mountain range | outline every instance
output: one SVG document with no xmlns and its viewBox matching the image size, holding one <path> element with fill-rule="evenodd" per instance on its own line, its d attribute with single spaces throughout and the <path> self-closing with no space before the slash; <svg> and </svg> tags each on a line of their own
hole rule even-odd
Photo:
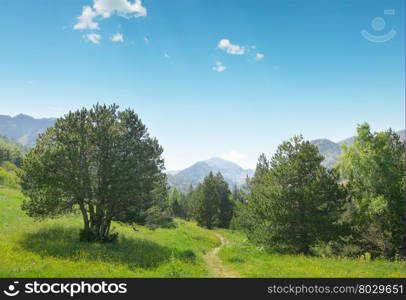
<svg viewBox="0 0 406 300">
<path fill-rule="evenodd" d="M 30 116 L 22 114 L 13 117 L 5 115 L 0 115 L 0 134 L 16 141 L 23 146 L 27 147 L 31 147 L 35 145 L 35 142 L 38 135 L 43 132 L 49 127 L 53 126 L 56 121 L 56 118 L 50 118 L 36 119 Z"/>
<path fill-rule="evenodd" d="M 235 185 L 239 186 L 245 183 L 245 178 L 253 175 L 254 170 L 248 169 L 244 169 L 235 163 L 219 158 L 212 158 L 207 160 L 197 162 L 184 170 L 167 172 L 168 181 L 171 186 L 176 187 L 182 192 L 186 192 L 191 185 L 195 186 L 199 183 L 211 172 L 215 173 L 221 172 L 224 178 L 231 188 Z M 50 118 L 36 119 L 28 115 L 20 114 L 14 117 L 4 115 L 0 115 L 0 135 L 10 138 L 26 149 L 34 146 L 37 136 L 48 128 L 54 125 L 56 118 Z M 351 137 L 336 143 L 328 139 L 317 139 L 310 142 L 317 146 L 320 152 L 325 158 L 322 164 L 329 168 L 336 164 L 341 153 L 341 148 L 342 144 L 351 145 L 355 137 Z M 405 129 L 397 132 L 403 140 L 405 138 Z"/>
<path fill-rule="evenodd" d="M 214 158 L 207 160 L 198 162 L 187 168 L 181 171 L 168 171 L 167 174 L 169 184 L 183 192 L 187 192 L 190 186 L 190 185 L 195 186 L 202 181 L 204 177 L 208 175 L 210 171 L 214 173 L 220 171 L 231 188 L 235 185 L 239 186 L 245 183 L 245 178 L 253 175 L 254 170 L 248 169 L 244 169 L 232 162 L 224 160 L 220 158 Z M 351 137 L 336 143 L 328 139 L 317 139 L 310 142 L 317 146 L 321 155 L 325 158 L 322 163 L 325 167 L 330 168 L 334 166 L 338 161 L 341 151 L 341 147 L 344 143 L 349 146 L 353 144 L 354 137 Z M 397 132 L 402 139 L 405 140 L 405 129 Z"/>
</svg>

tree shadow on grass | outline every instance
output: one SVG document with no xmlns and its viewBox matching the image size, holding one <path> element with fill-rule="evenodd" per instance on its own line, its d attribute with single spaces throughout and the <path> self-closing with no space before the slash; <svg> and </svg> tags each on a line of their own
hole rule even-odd
<svg viewBox="0 0 406 300">
<path fill-rule="evenodd" d="M 114 243 L 88 243 L 79 241 L 79 230 L 76 228 L 55 227 L 51 228 L 42 229 L 34 233 L 28 233 L 21 239 L 20 243 L 25 250 L 36 253 L 42 256 L 49 256 L 73 260 L 76 261 L 83 260 L 98 261 L 119 264 L 125 264 L 130 267 L 153 268 L 170 260 L 172 255 L 181 260 L 193 263 L 194 259 L 190 260 L 190 251 L 181 251 L 162 246 L 154 242 L 144 239 L 130 238 L 120 235 L 118 241 Z"/>
</svg>

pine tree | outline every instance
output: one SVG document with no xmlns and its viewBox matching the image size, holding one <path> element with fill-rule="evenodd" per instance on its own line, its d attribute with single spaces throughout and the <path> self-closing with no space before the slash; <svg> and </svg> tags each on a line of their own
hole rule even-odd
<svg viewBox="0 0 406 300">
<path fill-rule="evenodd" d="M 278 148 L 276 153 L 269 162 L 263 154 L 259 159 L 257 169 L 254 176 L 248 185 L 247 204 L 242 206 L 243 210 L 236 214 L 245 219 L 239 222 L 243 227 L 249 238 L 255 243 L 272 247 L 291 253 L 309 253 L 310 247 L 319 241 L 326 241 L 333 238 L 338 234 L 339 230 L 338 220 L 345 195 L 343 189 L 339 186 L 337 174 L 333 171 L 329 171 L 321 165 L 323 157 L 319 155 L 317 147 L 297 136 L 281 144 Z"/>
<path fill-rule="evenodd" d="M 114 105 L 109 106 L 96 104 L 91 110 L 84 109 L 69 113 L 56 121 L 55 125 L 39 136 L 35 147 L 26 155 L 19 175 L 23 193 L 27 198 L 22 207 L 29 216 L 41 219 L 60 216 L 75 211 L 78 207 L 83 217 L 84 227 L 81 238 L 88 240 L 108 240 L 111 222 L 116 221 L 128 224 L 146 224 L 149 210 L 153 207 L 157 207 L 167 199 L 166 176 L 162 172 L 164 167 L 161 155 L 163 150 L 156 139 L 150 138 L 146 127 L 133 110 L 118 111 L 118 106 Z"/>
</svg>

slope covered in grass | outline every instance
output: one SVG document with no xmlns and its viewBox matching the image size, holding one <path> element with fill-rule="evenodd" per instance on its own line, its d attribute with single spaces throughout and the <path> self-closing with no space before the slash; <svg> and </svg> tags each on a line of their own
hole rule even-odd
<svg viewBox="0 0 406 300">
<path fill-rule="evenodd" d="M 0 230 L 1 234 L 0 253 L 0 277 L 203 277 L 209 276 L 202 256 L 220 243 L 217 237 L 211 232 L 197 226 L 193 223 L 177 220 L 175 229 L 159 229 L 152 231 L 143 227 L 138 227 L 136 232 L 130 227 L 114 224 L 115 230 L 120 233 L 118 243 L 108 244 L 95 243 L 91 244 L 78 242 L 78 236 L 82 223 L 81 216 L 73 216 L 39 222 L 28 217 L 21 211 L 20 207 L 23 197 L 18 190 L 2 187 L 0 191 Z"/>
<path fill-rule="evenodd" d="M 385 260 L 379 260 L 367 261 L 359 259 L 310 257 L 299 255 L 284 255 L 271 253 L 267 253 L 259 248 L 254 246 L 246 239 L 245 235 L 239 232 L 228 230 L 217 230 L 217 232 L 229 240 L 229 244 L 222 247 L 219 253 L 220 258 L 224 264 L 233 268 L 243 277 L 338 277 L 405 277 L 404 272 L 404 263 L 400 261 L 393 262 Z"/>
<path fill-rule="evenodd" d="M 20 208 L 24 196 L 16 189 L 17 183 L 13 168 L 4 166 L 0 170 L 0 254 L 0 277 L 207 277 L 214 275 L 208 267 L 207 256 L 216 248 L 212 262 L 220 265 L 215 267 L 224 269 L 243 277 L 404 277 L 404 266 L 402 261 L 392 262 L 385 260 L 364 261 L 359 259 L 307 257 L 267 253 L 249 243 L 243 233 L 227 230 L 208 231 L 191 222 L 176 220 L 177 227 L 173 229 L 158 229 L 154 231 L 139 226 L 135 232 L 131 227 L 114 224 L 115 230 L 120 233 L 118 243 L 108 244 L 79 242 L 78 235 L 83 222 L 79 215 L 38 222 L 26 216 Z M 216 233 L 224 237 L 221 248 Z"/>
</svg>

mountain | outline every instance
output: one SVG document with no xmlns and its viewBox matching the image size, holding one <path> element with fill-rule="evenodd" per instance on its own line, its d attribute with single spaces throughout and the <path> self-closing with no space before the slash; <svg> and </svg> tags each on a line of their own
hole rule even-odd
<svg viewBox="0 0 406 300">
<path fill-rule="evenodd" d="M 36 119 L 30 116 L 22 114 L 13 117 L 5 115 L 0 115 L 0 134 L 9 138 L 13 139 L 23 146 L 28 147 L 34 146 L 36 139 L 39 134 L 43 132 L 49 127 L 53 126 L 56 121 L 56 118 L 50 118 Z"/>
<path fill-rule="evenodd" d="M 337 143 L 335 143 L 327 139 L 319 139 L 311 141 L 311 143 L 317 146 L 319 150 L 320 154 L 322 154 L 325 158 L 322 164 L 326 167 L 330 168 L 335 165 L 338 161 L 339 157 L 341 153 L 341 146 L 345 144 L 345 145 L 350 146 L 354 143 L 354 137 L 350 137 Z M 405 130 L 395 132 L 401 137 L 401 139 L 405 140 Z"/>
<path fill-rule="evenodd" d="M 331 168 L 338 160 L 339 156 L 341 153 L 341 146 L 338 144 L 331 141 L 327 139 L 316 139 L 318 140 L 311 141 L 311 143 L 317 146 L 319 150 L 320 154 L 322 154 L 325 158 L 323 162 L 321 163 L 326 167 Z"/>
<path fill-rule="evenodd" d="M 244 169 L 235 163 L 219 158 L 212 158 L 205 161 L 200 161 L 181 171 L 176 171 L 176 173 L 171 172 L 167 172 L 168 180 L 169 185 L 175 187 L 183 192 L 187 192 L 191 184 L 194 188 L 199 183 L 203 181 L 204 177 L 208 175 L 211 172 L 216 173 L 221 172 L 226 182 L 229 184 L 231 189 L 235 185 L 243 185 L 247 176 L 252 176 L 254 171 L 249 169 Z"/>
</svg>

